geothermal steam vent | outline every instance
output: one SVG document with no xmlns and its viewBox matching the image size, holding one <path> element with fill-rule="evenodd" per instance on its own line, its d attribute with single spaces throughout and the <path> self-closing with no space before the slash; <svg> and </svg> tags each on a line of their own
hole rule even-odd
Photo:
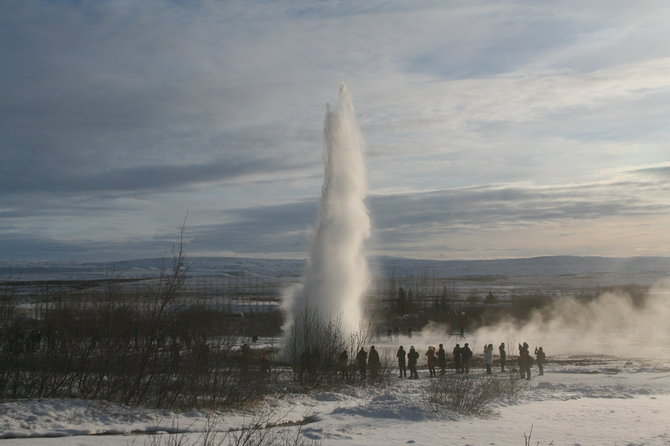
<svg viewBox="0 0 670 446">
<path fill-rule="evenodd" d="M 364 141 L 355 120 L 355 113 L 350 93 L 343 83 L 339 93 L 339 103 L 334 109 L 327 105 L 324 130 L 325 150 L 324 156 L 325 172 L 318 219 L 311 241 L 311 248 L 303 283 L 288 291 L 283 299 L 287 317 L 284 332 L 285 346 L 294 353 L 312 347 L 310 339 L 315 335 L 324 334 L 319 328 L 315 334 L 312 326 L 328 327 L 329 336 L 335 334 L 345 340 L 360 328 L 361 318 L 360 301 L 369 283 L 368 269 L 363 250 L 364 241 L 370 236 L 370 221 L 364 201 L 367 193 L 367 183 L 363 153 Z"/>
</svg>

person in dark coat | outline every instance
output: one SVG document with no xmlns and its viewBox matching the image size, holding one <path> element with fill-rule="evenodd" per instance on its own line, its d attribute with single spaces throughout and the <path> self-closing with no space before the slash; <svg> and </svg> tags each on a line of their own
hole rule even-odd
<svg viewBox="0 0 670 446">
<path fill-rule="evenodd" d="M 370 378 L 374 380 L 378 377 L 378 375 L 381 365 L 379 355 L 377 351 L 372 345 L 368 357 L 368 366 L 370 370 Z"/>
<path fill-rule="evenodd" d="M 453 350 L 454 364 L 455 372 L 458 373 L 462 373 L 462 354 L 460 344 L 456 344 L 456 345 Z"/>
<path fill-rule="evenodd" d="M 504 372 L 505 371 L 506 355 L 505 344 L 504 342 L 500 344 L 499 349 L 500 361 L 501 367 L 501 371 Z"/>
<path fill-rule="evenodd" d="M 443 346 L 443 344 L 439 344 L 439 348 L 437 352 L 438 367 L 439 366 L 441 371 L 441 375 L 444 375 L 446 372 L 447 361 L 446 356 L 446 352 Z"/>
<path fill-rule="evenodd" d="M 524 344 L 519 344 L 519 354 L 518 363 L 520 370 L 519 370 L 521 378 L 529 380 L 531 379 L 531 370 L 532 358 L 529 352 L 529 346 L 527 342 L 522 343 Z"/>
<path fill-rule="evenodd" d="M 543 367 L 546 357 L 542 347 L 539 347 L 535 349 L 536 360 L 538 367 L 539 371 L 539 375 L 543 375 Z"/>
<path fill-rule="evenodd" d="M 435 368 L 437 361 L 435 350 L 433 346 L 429 346 L 428 350 L 425 354 L 427 357 L 427 364 L 429 372 L 430 377 L 436 377 L 436 373 Z"/>
<path fill-rule="evenodd" d="M 529 355 L 529 346 L 526 341 L 522 344 L 519 344 L 519 349 L 520 355 L 523 354 Z"/>
<path fill-rule="evenodd" d="M 472 350 L 469 348 L 469 344 L 465 343 L 463 348 L 461 349 L 462 363 L 462 369 L 464 373 L 468 374 L 469 372 L 469 364 L 473 354 Z"/>
<path fill-rule="evenodd" d="M 368 355 L 363 346 L 357 354 L 356 359 L 361 379 L 365 379 L 366 377 L 366 369 L 367 359 Z"/>
<path fill-rule="evenodd" d="M 532 359 L 527 350 L 521 348 L 520 354 L 517 360 L 517 363 L 519 367 L 519 372 L 522 379 L 531 380 L 531 372 L 530 370 Z"/>
<path fill-rule="evenodd" d="M 346 380 L 349 378 L 348 373 L 348 362 L 349 358 L 347 350 L 345 348 L 340 354 L 338 358 L 338 366 L 340 370 L 342 380 Z"/>
<path fill-rule="evenodd" d="M 406 377 L 406 353 L 403 348 L 403 346 L 400 346 L 396 354 L 397 359 L 398 361 L 399 373 L 399 377 L 401 378 Z"/>
<path fill-rule="evenodd" d="M 417 366 L 417 362 L 419 357 L 419 353 L 415 350 L 414 346 L 411 346 L 409 351 L 407 355 L 408 361 L 408 366 L 410 370 L 410 379 L 418 378 Z"/>
</svg>

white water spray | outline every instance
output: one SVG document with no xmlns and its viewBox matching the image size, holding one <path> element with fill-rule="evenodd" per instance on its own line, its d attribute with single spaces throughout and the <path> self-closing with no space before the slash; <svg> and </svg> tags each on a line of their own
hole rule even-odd
<svg viewBox="0 0 670 446">
<path fill-rule="evenodd" d="M 324 129 L 325 147 L 324 159 L 325 171 L 318 221 L 311 242 L 311 250 L 302 284 L 290 289 L 284 297 L 284 308 L 288 317 L 283 330 L 286 344 L 291 331 L 306 311 L 310 312 L 323 323 L 338 321 L 344 338 L 354 333 L 360 328 L 361 318 L 360 300 L 369 284 L 368 268 L 363 251 L 364 242 L 370 236 L 370 221 L 364 201 L 367 193 L 367 183 L 363 153 L 364 141 L 355 120 L 355 114 L 350 93 L 344 84 L 340 88 L 338 106 L 333 109 L 327 104 Z M 302 339 L 298 348 L 304 348 L 309 341 Z"/>
</svg>

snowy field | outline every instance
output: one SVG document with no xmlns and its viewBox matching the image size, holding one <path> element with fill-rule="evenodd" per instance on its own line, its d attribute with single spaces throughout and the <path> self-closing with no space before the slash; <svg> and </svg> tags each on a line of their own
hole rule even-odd
<svg viewBox="0 0 670 446">
<path fill-rule="evenodd" d="M 214 419 L 216 430 L 222 432 L 269 420 L 275 424 L 308 421 L 300 429 L 301 438 L 322 445 L 526 445 L 670 445 L 670 306 L 668 300 L 670 287 L 667 283 L 652 290 L 644 306 L 635 306 L 628 296 L 608 293 L 593 301 L 583 302 L 560 298 L 552 308 L 552 318 L 533 317 L 519 328 L 505 322 L 467 334 L 465 339 L 452 336 L 449 328 L 431 323 L 409 339 L 406 335 L 391 339 L 385 336 L 374 340 L 383 362 L 393 364 L 397 345 L 415 346 L 421 355 L 419 380 L 400 379 L 393 373 L 388 386 L 347 386 L 337 391 L 294 394 L 280 390 L 247 412 L 215 412 L 195 411 L 179 413 L 122 406 L 98 401 L 66 400 L 23 400 L 0 403 L 0 446 L 19 445 L 112 446 L 143 445 L 169 445 L 168 440 L 178 438 L 192 445 Z M 479 418 L 446 411 L 435 412 L 426 401 L 431 381 L 426 370 L 424 353 L 429 345 L 443 343 L 448 353 L 456 343 L 469 343 L 476 356 L 481 356 L 484 345 L 506 343 L 510 356 L 516 356 L 518 342 L 529 342 L 532 353 L 535 346 L 543 346 L 548 358 L 544 376 L 538 376 L 536 367 L 520 398 L 514 401 L 493 401 L 494 416 Z M 186 437 L 177 437 L 155 432 L 186 431 Z M 258 343 L 275 346 L 279 340 L 264 338 Z M 299 427 L 286 425 L 280 428 L 296 433 Z M 483 369 L 474 369 L 472 375 L 483 378 Z M 447 379 L 459 379 L 448 373 Z M 525 438 L 532 430 L 530 442 Z"/>
<path fill-rule="evenodd" d="M 0 406 L 1 445 L 93 445 L 98 446 L 147 445 L 155 438 L 145 433 L 176 430 L 192 432 L 192 440 L 206 427 L 208 417 L 217 420 L 217 430 L 237 428 L 251 423 L 259 413 L 269 413 L 273 421 L 298 421 L 310 416 L 310 422 L 302 426 L 300 436 L 323 445 L 525 445 L 524 435 L 532 432 L 531 445 L 670 445 L 670 363 L 659 359 L 625 359 L 608 356 L 559 356 L 546 366 L 544 376 L 538 376 L 534 367 L 532 380 L 524 383 L 526 390 L 517 402 L 493 402 L 497 414 L 486 419 L 446 412 L 435 413 L 424 400 L 430 380 L 426 370 L 420 370 L 420 380 L 399 379 L 393 374 L 390 385 L 384 388 L 368 386 L 352 387 L 340 392 L 327 392 L 269 397 L 251 413 L 209 413 L 202 411 L 179 413 L 128 407 L 97 401 L 51 399 L 4 402 Z M 483 370 L 475 369 L 472 375 L 483 376 Z"/>
</svg>

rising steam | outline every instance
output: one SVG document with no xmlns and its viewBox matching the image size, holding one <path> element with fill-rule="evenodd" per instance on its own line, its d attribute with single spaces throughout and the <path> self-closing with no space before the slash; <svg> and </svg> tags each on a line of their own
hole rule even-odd
<svg viewBox="0 0 670 446">
<path fill-rule="evenodd" d="M 655 285 L 643 296 L 632 297 L 625 291 L 604 292 L 593 300 L 585 301 L 571 297 L 560 297 L 547 306 L 533 311 L 528 320 L 521 321 L 509 318 L 490 326 L 481 327 L 473 332 L 465 334 L 465 338 L 447 334 L 454 332 L 453 328 L 440 323 L 430 322 L 411 340 L 420 345 L 434 345 L 443 342 L 451 346 L 468 342 L 476 354 L 480 354 L 484 346 L 491 343 L 496 347 L 502 342 L 506 342 L 508 354 L 518 355 L 518 343 L 528 342 L 532 350 L 539 345 L 552 357 L 587 356 L 591 357 L 601 355 L 626 358 L 670 360 L 670 279 Z"/>
<path fill-rule="evenodd" d="M 584 302 L 571 298 L 560 298 L 547 308 L 533 312 L 529 321 L 520 325 L 514 321 L 506 321 L 495 326 L 480 328 L 473 337 L 481 344 L 498 342 L 510 339 L 520 342 L 527 342 L 532 346 L 544 346 L 544 350 L 556 355 L 585 354 L 583 353 L 631 357 L 670 357 L 670 282 L 666 281 L 651 288 L 644 300 L 636 303 L 626 292 L 606 292 L 590 302 Z"/>
<path fill-rule="evenodd" d="M 307 310 L 322 322 L 337 321 L 345 338 L 359 329 L 361 318 L 360 300 L 369 284 L 368 269 L 362 246 L 370 233 L 370 221 L 364 201 L 367 193 L 367 182 L 363 154 L 364 142 L 355 120 L 355 114 L 350 93 L 344 84 L 340 88 L 338 106 L 333 109 L 327 105 L 324 130 L 325 148 L 324 157 L 325 173 L 318 220 L 311 242 L 311 250 L 302 284 L 289 290 L 284 297 L 284 308 L 288 317 L 284 329 L 285 344 L 290 332 L 301 320 Z"/>
</svg>

